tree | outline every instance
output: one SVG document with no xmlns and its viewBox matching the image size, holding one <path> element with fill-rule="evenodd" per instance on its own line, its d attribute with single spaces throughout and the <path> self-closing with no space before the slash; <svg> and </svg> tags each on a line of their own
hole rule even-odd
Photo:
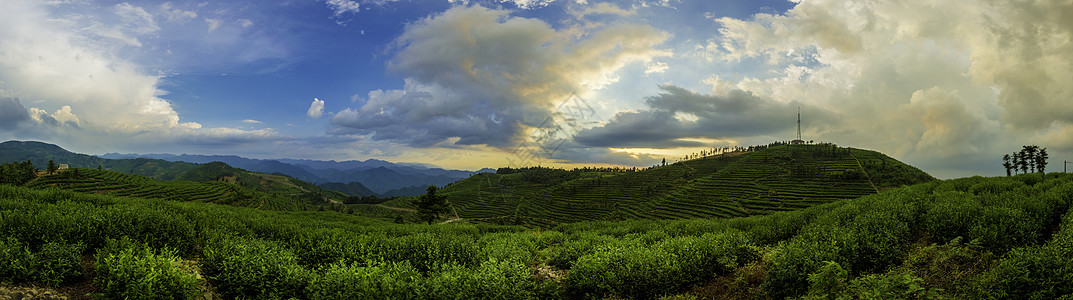
<svg viewBox="0 0 1073 300">
<path fill-rule="evenodd" d="M 1003 165 L 1006 171 L 1007 176 L 1011 176 L 1011 170 L 1013 166 L 1011 163 L 1011 157 L 1008 153 L 1003 156 Z"/>
<path fill-rule="evenodd" d="M 441 195 L 437 195 L 438 188 L 434 185 L 430 185 L 427 189 L 425 194 L 421 195 L 415 202 L 417 209 L 420 218 L 426 221 L 429 225 L 442 214 L 447 212 L 448 209 L 446 197 Z"/>
<path fill-rule="evenodd" d="M 1036 171 L 1036 152 L 1039 146 L 1031 145 L 1033 146 L 1025 145 L 1022 150 L 1024 157 L 1027 162 L 1030 171 L 1033 173 Z"/>
<path fill-rule="evenodd" d="M 663 158 L 662 163 L 663 166 L 666 166 L 666 160 L 667 159 Z"/>
<path fill-rule="evenodd" d="M 50 175 L 57 171 L 58 169 L 58 167 L 54 164 L 53 160 L 49 160 L 48 162 L 46 172 Z"/>
<path fill-rule="evenodd" d="M 1047 164 L 1047 159 L 1049 158 L 1047 153 L 1046 148 L 1043 148 L 1038 151 L 1037 160 L 1038 171 L 1041 173 L 1045 173 L 1045 168 Z"/>
<path fill-rule="evenodd" d="M 1029 170 L 1029 166 L 1028 162 L 1031 158 L 1027 156 L 1027 153 L 1023 150 L 1016 154 L 1019 159 L 1020 164 L 1019 165 L 1022 174 L 1027 174 Z"/>
</svg>

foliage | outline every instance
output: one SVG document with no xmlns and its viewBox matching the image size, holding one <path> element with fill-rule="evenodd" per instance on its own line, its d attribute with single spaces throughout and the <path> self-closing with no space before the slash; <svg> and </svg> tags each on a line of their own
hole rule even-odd
<svg viewBox="0 0 1073 300">
<path fill-rule="evenodd" d="M 26 245 L 13 237 L 8 236 L 5 240 L 0 240 L 0 282 L 18 282 L 27 280 L 33 278 L 34 264 L 34 255 Z"/>
<path fill-rule="evenodd" d="M 876 193 L 881 190 L 935 180 L 930 175 L 877 152 L 841 147 L 831 144 L 788 145 L 784 142 L 770 145 L 735 149 L 713 149 L 673 164 L 643 169 L 603 168 L 581 168 L 569 170 L 542 167 L 502 168 L 495 173 L 478 174 L 448 186 L 437 193 L 446 196 L 461 218 L 480 222 L 550 228 L 563 223 L 602 220 L 722 218 L 769 214 L 778 211 L 787 211 Z M 405 198 L 397 201 L 385 201 L 384 205 L 415 209 L 412 198 Z"/>
<path fill-rule="evenodd" d="M 448 209 L 446 197 L 441 195 L 436 194 L 438 187 L 431 185 L 426 190 L 426 194 L 422 195 L 415 201 L 415 205 L 417 208 L 417 212 L 422 220 L 426 221 L 429 225 L 442 214 L 446 213 Z"/>
<path fill-rule="evenodd" d="M 93 283 L 101 289 L 103 298 L 120 299 L 191 299 L 200 293 L 197 279 L 170 248 L 153 248 L 146 244 L 123 238 L 118 240 L 110 239 L 97 252 L 95 257 L 97 274 Z"/>
<path fill-rule="evenodd" d="M 18 185 L 22 185 L 37 177 L 36 176 L 36 169 L 29 160 L 18 163 L 9 163 L 0 165 L 0 184 Z"/>
<path fill-rule="evenodd" d="M 331 211 L 278 211 L 191 201 L 149 199 L 4 185 L 0 190 L 0 282 L 39 286 L 49 280 L 62 288 L 79 276 L 88 276 L 107 298 L 194 298 L 205 285 L 226 298 L 488 299 L 581 298 L 886 298 L 1056 298 L 1072 294 L 1073 279 L 1073 174 L 1036 174 L 994 178 L 972 177 L 900 187 L 872 195 L 750 217 L 665 220 L 592 221 L 553 225 L 547 229 L 462 222 L 435 225 L 401 224 Z M 580 182 L 593 182 L 631 174 L 702 174 L 705 166 L 700 159 L 642 172 L 595 175 Z M 84 253 L 95 253 L 96 273 L 78 275 L 77 264 Z M 127 174 L 78 168 L 83 179 L 61 178 L 67 182 Z M 520 182 L 521 174 L 510 174 L 505 177 Z M 59 176 L 38 179 L 59 183 Z M 746 159 L 763 162 L 762 155 Z"/>
<path fill-rule="evenodd" d="M 41 250 L 35 255 L 35 262 L 37 277 L 41 282 L 49 286 L 56 286 L 70 281 L 75 278 L 82 276 L 84 271 L 81 254 L 84 247 L 82 244 L 71 244 L 59 242 L 51 242 L 42 246 Z"/>
</svg>

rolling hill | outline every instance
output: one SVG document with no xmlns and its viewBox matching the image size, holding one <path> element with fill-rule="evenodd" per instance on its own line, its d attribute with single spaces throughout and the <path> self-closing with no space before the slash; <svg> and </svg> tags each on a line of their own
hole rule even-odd
<svg viewBox="0 0 1073 300">
<path fill-rule="evenodd" d="M 101 156 L 105 158 L 118 159 L 151 158 L 169 161 L 202 164 L 219 161 L 234 167 L 267 174 L 279 173 L 308 182 L 315 183 L 324 187 L 323 183 L 337 183 L 326 185 L 335 188 L 347 189 L 339 185 L 357 182 L 381 197 L 418 195 L 429 185 L 445 185 L 468 177 L 476 172 L 457 170 L 449 170 L 413 164 L 394 163 L 381 160 L 371 159 L 363 161 L 331 161 L 288 159 L 253 159 L 230 155 L 222 155 L 124 154 L 110 153 Z M 365 195 L 359 190 L 349 191 L 337 190 L 352 195 Z"/>
<path fill-rule="evenodd" d="M 501 169 L 497 174 L 481 173 L 446 187 L 442 191 L 459 217 L 470 220 L 502 224 L 517 224 L 542 227 L 571 222 L 598 220 L 717 218 L 768 214 L 777 211 L 793 210 L 830 202 L 873 194 L 896 187 L 935 180 L 931 175 L 877 152 L 822 144 L 818 145 L 775 145 L 754 151 L 726 153 L 638 171 L 628 170 L 568 170 L 541 168 L 515 169 Z M 400 207 L 412 208 L 411 200 L 405 198 L 384 203 Z"/>
<path fill-rule="evenodd" d="M 52 144 L 33 141 L 7 141 L 0 143 L 0 163 L 20 162 L 28 160 L 40 169 L 44 169 L 50 159 L 56 164 L 67 164 L 72 168 L 85 168 L 110 170 L 123 173 L 143 176 L 161 180 L 173 180 L 187 171 L 194 168 L 197 164 L 181 162 L 173 162 L 157 159 L 142 158 L 122 159 L 107 159 L 89 155 L 74 153 Z"/>
</svg>

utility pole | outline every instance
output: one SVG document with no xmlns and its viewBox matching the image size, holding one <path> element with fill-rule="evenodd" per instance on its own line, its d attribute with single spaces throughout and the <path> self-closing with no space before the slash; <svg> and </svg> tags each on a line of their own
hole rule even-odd
<svg viewBox="0 0 1073 300">
<path fill-rule="evenodd" d="M 800 107 L 798 107 L 798 113 L 797 118 L 798 116 L 797 123 L 797 140 L 802 140 L 801 133 L 801 122 L 800 111 Z"/>
</svg>

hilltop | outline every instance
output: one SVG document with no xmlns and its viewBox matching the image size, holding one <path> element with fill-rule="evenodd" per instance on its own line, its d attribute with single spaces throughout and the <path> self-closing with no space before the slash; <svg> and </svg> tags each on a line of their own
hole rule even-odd
<svg viewBox="0 0 1073 300">
<path fill-rule="evenodd" d="M 595 220 L 674 219 L 750 216 L 795 209 L 873 194 L 892 188 L 935 180 L 931 175 L 875 151 L 821 144 L 817 145 L 782 145 L 760 146 L 748 150 L 714 155 L 647 169 L 582 169 L 568 170 L 544 168 L 500 169 L 496 174 L 482 173 L 448 186 L 441 191 L 453 206 L 451 214 L 467 220 L 505 224 L 516 224 L 545 227 L 563 223 Z M 401 207 L 413 207 L 408 198 L 384 203 Z"/>
<path fill-rule="evenodd" d="M 124 173 L 144 176 L 160 180 L 173 180 L 196 166 L 196 164 L 181 162 L 170 162 L 165 160 L 144 158 L 124 159 L 108 159 L 82 154 L 74 153 L 56 145 L 33 141 L 7 141 L 0 143 L 0 163 L 20 162 L 29 160 L 34 165 L 43 169 L 50 160 L 57 164 L 66 164 L 73 168 L 83 168 L 111 170 Z"/>
</svg>

